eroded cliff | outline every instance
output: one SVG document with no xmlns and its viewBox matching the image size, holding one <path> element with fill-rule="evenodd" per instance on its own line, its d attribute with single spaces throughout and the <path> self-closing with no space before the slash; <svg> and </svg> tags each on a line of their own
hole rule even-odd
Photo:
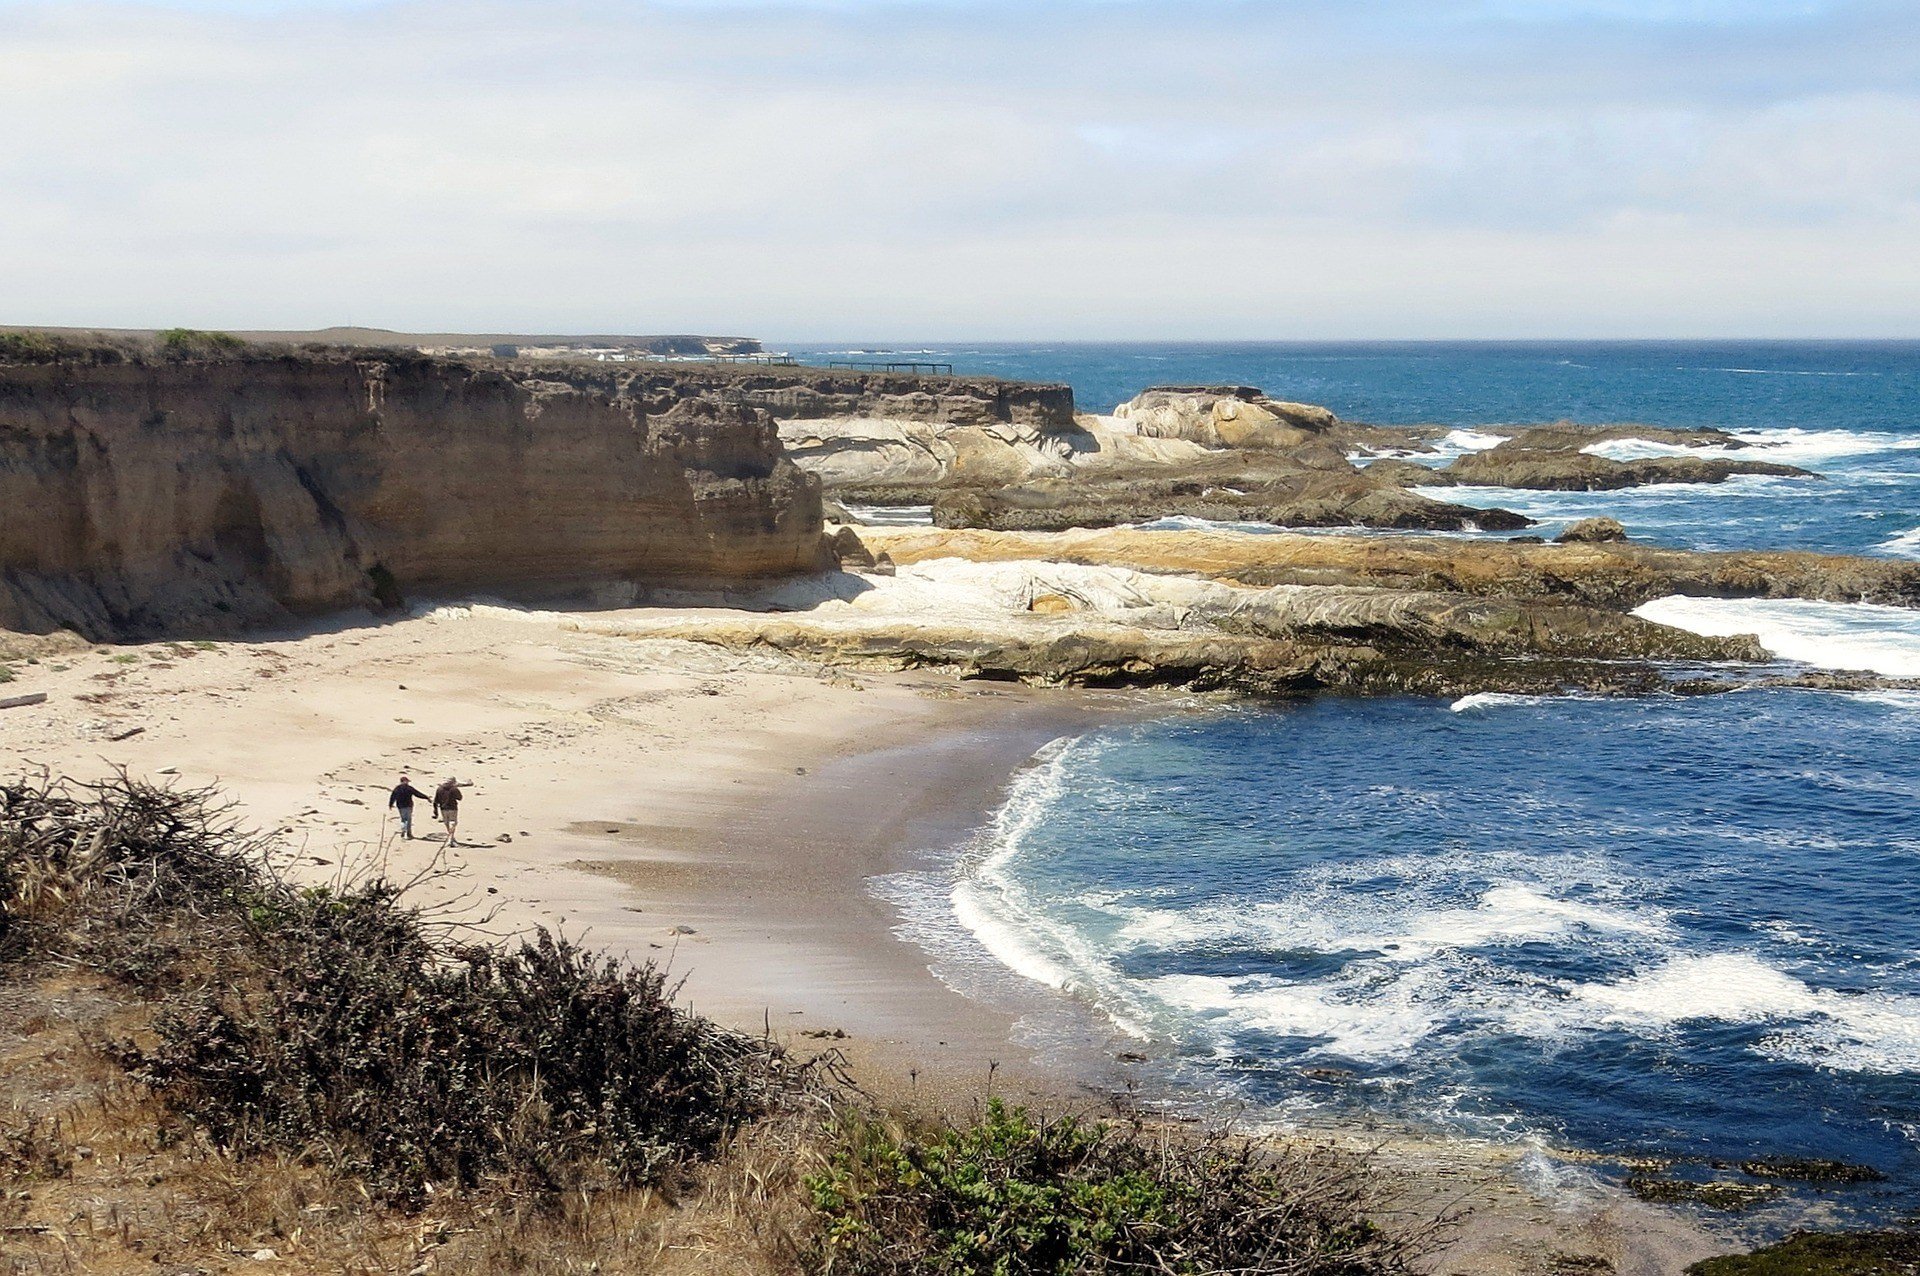
<svg viewBox="0 0 1920 1276">
<path fill-rule="evenodd" d="M 770 414 L 734 397 L 704 397 L 657 374 L 618 374 L 590 365 L 489 366 L 393 352 L 252 350 L 213 360 L 166 360 L 104 349 L 0 365 L 0 628 L 40 631 L 66 627 L 100 639 L 227 628 L 422 594 L 487 592 L 515 598 L 554 598 L 596 587 L 755 582 L 817 567 L 820 549 L 819 485 L 786 458 Z"/>
</svg>

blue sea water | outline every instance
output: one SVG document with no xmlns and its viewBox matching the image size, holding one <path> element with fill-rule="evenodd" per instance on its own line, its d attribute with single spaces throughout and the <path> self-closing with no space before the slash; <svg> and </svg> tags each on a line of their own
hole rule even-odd
<svg viewBox="0 0 1920 1276">
<path fill-rule="evenodd" d="M 1797 1154 L 1873 1164 L 1892 1181 L 1843 1195 L 1842 1206 L 1889 1217 L 1920 1202 L 1920 693 L 1771 690 L 1704 698 L 1325 699 L 1277 706 L 1214 706 L 1060 742 L 1016 780 L 992 828 L 919 889 L 957 917 L 975 956 L 1007 979 L 1049 985 L 1100 1013 L 1190 1084 L 1282 1119 L 1362 1114 L 1447 1130 L 1605 1153 L 1724 1160 Z M 1580 344 L 1547 345 L 967 346 L 928 352 L 961 370 L 1071 382 L 1084 409 L 1105 410 L 1149 384 L 1236 382 L 1379 422 L 1435 421 L 1471 433 L 1479 424 L 1559 419 L 1723 427 L 1824 476 L 1564 497 L 1502 491 L 1471 494 L 1551 520 L 1612 513 L 1643 538 L 1697 547 L 1793 547 L 1913 558 L 1920 547 L 1920 343 Z M 1757 632 L 1778 657 L 1808 665 L 1920 676 L 1920 614 L 1884 607 L 1679 599 L 1653 603 L 1645 614 L 1704 632 Z"/>
</svg>

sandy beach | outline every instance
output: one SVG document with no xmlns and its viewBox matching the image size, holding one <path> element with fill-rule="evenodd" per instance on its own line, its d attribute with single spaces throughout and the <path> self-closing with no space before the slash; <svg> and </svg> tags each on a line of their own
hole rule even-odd
<svg viewBox="0 0 1920 1276">
<path fill-rule="evenodd" d="M 1011 1017 L 959 996 L 929 974 L 925 954 L 892 934 L 893 915 L 864 882 L 897 866 L 900 847 L 949 847 L 986 819 L 1011 773 L 1046 741 L 1136 709 L 1130 699 L 970 682 L 931 672 L 860 676 L 674 642 L 639 642 L 568 629 L 553 614 L 452 607 L 394 623 L 333 625 L 246 642 L 80 649 L 21 664 L 11 691 L 46 691 L 47 702 L 0 714 L 0 750 L 12 765 L 89 778 L 119 767 L 172 784 L 217 786 L 237 802 L 241 819 L 298 849 L 294 870 L 321 880 L 380 860 L 396 880 L 427 871 L 441 855 L 450 873 L 427 884 L 423 896 L 455 903 L 493 935 L 544 926 L 599 950 L 665 965 L 684 981 L 681 999 L 704 1014 L 814 1048 L 839 1047 L 860 1061 L 862 1081 L 890 1092 L 936 1076 L 956 1085 L 998 1063 L 1004 1085 L 1023 1072 L 1008 1045 Z M 467 794 L 453 851 L 424 802 L 416 806 L 413 841 L 402 840 L 385 798 L 402 773 L 423 791 L 456 776 Z"/>
</svg>

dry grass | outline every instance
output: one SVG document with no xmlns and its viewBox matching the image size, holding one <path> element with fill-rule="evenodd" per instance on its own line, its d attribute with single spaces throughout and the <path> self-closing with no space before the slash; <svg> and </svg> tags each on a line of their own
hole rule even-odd
<svg viewBox="0 0 1920 1276">
<path fill-rule="evenodd" d="M 358 1181 L 301 1157 L 279 1154 L 235 1157 L 187 1125 L 90 1043 L 102 1038 L 144 1035 L 152 1008 L 106 978 L 59 973 L 8 983 L 0 1000 L 0 1272 L 7 1276 L 80 1273 L 114 1276 L 160 1272 L 473 1273 L 532 1276 L 706 1273 L 765 1276 L 787 1271 L 806 1220 L 799 1175 L 819 1161 L 811 1122 L 800 1116 L 750 1126 L 673 1190 L 587 1182 L 551 1199 L 492 1184 L 478 1191 L 439 1193 L 418 1213 L 380 1206 Z M 271 1249 L 272 1262 L 252 1255 Z"/>
</svg>

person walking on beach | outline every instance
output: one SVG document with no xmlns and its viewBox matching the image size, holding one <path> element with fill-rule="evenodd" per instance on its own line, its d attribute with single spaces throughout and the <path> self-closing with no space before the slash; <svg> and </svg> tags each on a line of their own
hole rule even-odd
<svg viewBox="0 0 1920 1276">
<path fill-rule="evenodd" d="M 456 845 L 456 833 L 459 805 L 464 795 L 455 778 L 449 777 L 437 789 L 432 798 L 434 814 L 447 829 L 449 847 Z"/>
<path fill-rule="evenodd" d="M 413 804 L 416 799 L 428 801 L 428 795 L 413 787 L 408 776 L 403 774 L 400 778 L 398 785 L 391 790 L 388 807 L 396 811 L 402 836 L 409 841 L 413 839 L 412 828 Z"/>
</svg>

